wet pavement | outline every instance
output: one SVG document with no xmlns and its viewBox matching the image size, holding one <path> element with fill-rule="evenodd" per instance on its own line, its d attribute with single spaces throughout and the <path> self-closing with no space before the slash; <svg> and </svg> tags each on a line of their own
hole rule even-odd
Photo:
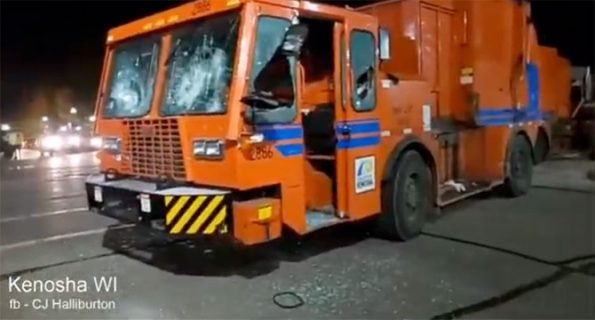
<svg viewBox="0 0 595 320">
<path fill-rule="evenodd" d="M 78 154 L 40 160 L 2 161 L 0 186 L 0 319 L 42 318 L 65 319 L 131 318 L 201 319 L 264 318 L 275 319 L 364 318 L 368 319 L 525 318 L 541 319 L 578 318 L 595 318 L 595 183 L 586 179 L 586 171 L 593 167 L 593 162 L 573 160 L 553 161 L 536 168 L 535 188 L 525 197 L 512 200 L 486 194 L 456 205 L 444 211 L 444 216 L 430 225 L 422 236 L 405 244 L 375 239 L 366 224 L 349 225 L 323 230 L 298 240 L 288 239 L 249 249 L 232 248 L 223 244 L 173 242 L 152 232 L 86 211 L 83 184 L 85 176 L 97 170 L 93 154 Z M 85 288 L 72 285 L 62 292 L 46 282 L 67 279 L 87 284 Z M 118 285 L 97 290 L 93 279 L 102 277 Z M 25 293 L 24 280 L 36 281 L 40 285 Z M 96 301 L 77 309 L 79 301 Z M 59 300 L 67 305 L 61 309 L 52 303 Z M 281 308 L 276 302 L 296 307 Z"/>
</svg>

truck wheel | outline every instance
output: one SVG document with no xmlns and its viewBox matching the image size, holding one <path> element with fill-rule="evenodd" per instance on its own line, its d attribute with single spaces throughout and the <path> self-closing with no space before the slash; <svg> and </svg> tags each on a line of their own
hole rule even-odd
<svg viewBox="0 0 595 320">
<path fill-rule="evenodd" d="M 382 212 L 378 222 L 378 231 L 381 236 L 396 240 L 405 241 L 416 237 L 422 230 L 424 225 L 432 210 L 432 179 L 430 170 L 419 153 L 414 151 L 407 151 L 398 162 L 396 170 L 396 174 L 383 184 L 382 191 Z"/>
<path fill-rule="evenodd" d="M 595 160 L 595 132 L 591 132 L 590 139 L 589 138 L 590 142 L 589 148 L 590 146 L 590 152 L 589 156 L 590 160 Z"/>
<path fill-rule="evenodd" d="M 537 137 L 534 148 L 535 160 L 535 164 L 538 164 L 546 160 L 547 157 L 549 153 L 549 147 L 548 140 L 544 133 L 540 132 Z"/>
<path fill-rule="evenodd" d="M 512 140 L 511 147 L 507 162 L 508 170 L 504 185 L 504 190 L 506 194 L 513 197 L 517 197 L 526 194 L 530 188 L 532 182 L 533 164 L 531 152 L 531 148 L 525 137 L 518 135 Z"/>
</svg>

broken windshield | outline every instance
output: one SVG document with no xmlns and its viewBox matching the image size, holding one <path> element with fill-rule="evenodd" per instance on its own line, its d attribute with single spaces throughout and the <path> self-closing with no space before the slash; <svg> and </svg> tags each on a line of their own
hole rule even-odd
<svg viewBox="0 0 595 320">
<path fill-rule="evenodd" d="M 155 37 L 138 39 L 118 45 L 113 52 L 111 66 L 109 85 L 105 101 L 104 114 L 107 117 L 136 117 L 146 114 L 149 110 L 153 94 L 155 78 L 159 53 L 160 40 Z"/>
<path fill-rule="evenodd" d="M 204 19 L 174 33 L 172 37 L 172 44 L 167 63 L 167 83 L 161 112 L 166 115 L 184 114 L 188 113 L 197 114 L 223 113 L 226 108 L 238 33 L 239 14 L 235 12 L 230 14 Z"/>
</svg>

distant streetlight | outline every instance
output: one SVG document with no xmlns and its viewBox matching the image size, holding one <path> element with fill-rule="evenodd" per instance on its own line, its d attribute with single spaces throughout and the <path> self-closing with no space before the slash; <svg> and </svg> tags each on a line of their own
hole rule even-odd
<svg viewBox="0 0 595 320">
<path fill-rule="evenodd" d="M 41 119 L 42 122 L 48 122 L 49 120 L 50 119 L 46 116 L 43 116 Z"/>
<path fill-rule="evenodd" d="M 77 114 L 77 109 L 75 107 L 71 107 L 70 110 L 70 114 Z"/>
<path fill-rule="evenodd" d="M 11 128 L 9 124 L 2 124 L 1 126 L 1 130 L 4 131 L 9 131 Z"/>
<path fill-rule="evenodd" d="M 96 118 L 93 114 L 91 117 L 90 115 L 88 119 L 89 121 L 90 122 L 95 122 L 96 120 Z"/>
</svg>

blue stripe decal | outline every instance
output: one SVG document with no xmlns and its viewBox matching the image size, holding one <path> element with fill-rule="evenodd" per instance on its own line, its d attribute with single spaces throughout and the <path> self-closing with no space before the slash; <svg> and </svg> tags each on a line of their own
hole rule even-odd
<svg viewBox="0 0 595 320">
<path fill-rule="evenodd" d="M 496 108 L 492 109 L 481 109 L 477 111 L 477 115 L 480 117 L 501 117 L 505 116 L 509 117 L 514 115 L 514 110 L 510 108 L 502 108 L 494 109 Z"/>
<path fill-rule="evenodd" d="M 380 132 L 380 125 L 378 121 L 372 122 L 341 122 L 336 125 L 336 133 L 341 134 L 344 126 L 347 126 L 351 134 L 374 133 Z"/>
<path fill-rule="evenodd" d="M 495 110 L 490 110 L 490 112 L 483 112 L 481 111 L 477 112 L 476 118 L 484 120 L 487 119 L 507 119 L 511 122 L 522 121 L 526 121 L 527 118 L 538 118 L 542 115 L 539 111 L 535 112 L 527 112 L 527 110 L 521 110 L 509 109 L 505 111 L 503 110 L 499 112 L 495 112 Z"/>
<path fill-rule="evenodd" d="M 380 136 L 370 136 L 368 137 L 362 137 L 346 139 L 339 140 L 337 144 L 337 149 L 349 149 L 365 147 L 374 146 L 378 145 L 380 142 Z"/>
<path fill-rule="evenodd" d="M 286 157 L 289 156 L 299 155 L 304 153 L 304 148 L 303 144 L 286 144 L 282 145 L 275 145 L 275 147 L 282 155 Z"/>
<path fill-rule="evenodd" d="M 258 128 L 257 132 L 263 134 L 266 141 L 278 141 L 296 139 L 301 139 L 303 136 L 303 131 L 301 127 L 269 127 L 267 128 Z"/>
<path fill-rule="evenodd" d="M 525 65 L 527 76 L 528 100 L 528 105 L 524 108 L 519 110 L 514 108 L 499 108 L 481 109 L 476 112 L 476 122 L 480 125 L 506 125 L 518 122 L 536 121 L 545 119 L 548 115 L 542 113 L 539 106 L 539 92 L 540 88 L 539 79 L 539 71 L 537 65 L 529 63 Z"/>
<path fill-rule="evenodd" d="M 524 112 L 527 110 L 518 110 L 510 109 L 505 112 L 500 113 L 499 115 L 495 115 L 492 111 L 493 116 L 485 116 L 485 113 L 479 112 L 476 118 L 476 122 L 480 125 L 506 125 L 518 122 L 536 121 L 541 120 L 544 118 L 543 114 L 539 112 L 534 112 L 530 113 Z"/>
<path fill-rule="evenodd" d="M 511 108 L 497 108 L 481 109 L 477 111 L 477 114 L 482 117 L 499 117 L 508 116 L 508 117 L 519 114 L 523 113 L 524 114 L 535 114 L 539 113 L 539 110 L 517 109 Z"/>
<path fill-rule="evenodd" d="M 526 66 L 527 80 L 528 94 L 529 92 L 527 111 L 530 113 L 539 111 L 539 92 L 540 88 L 539 77 L 539 71 L 537 65 L 529 62 Z"/>
</svg>

